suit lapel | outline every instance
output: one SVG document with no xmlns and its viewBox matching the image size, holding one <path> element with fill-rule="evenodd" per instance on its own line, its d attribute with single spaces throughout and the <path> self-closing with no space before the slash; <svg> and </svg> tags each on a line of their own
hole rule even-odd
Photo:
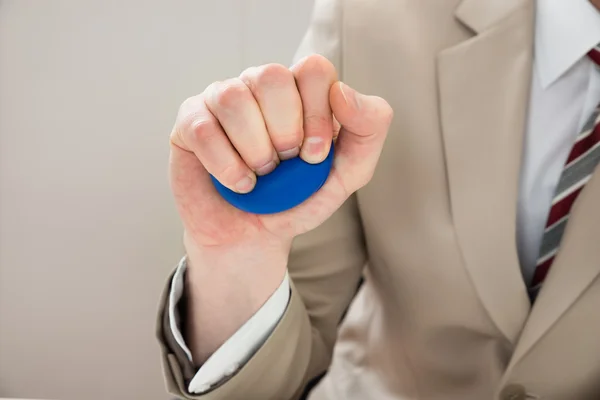
<svg viewBox="0 0 600 400">
<path fill-rule="evenodd" d="M 529 312 L 529 303 L 520 271 L 515 242 L 517 193 L 532 67 L 534 3 L 530 0 L 464 0 L 457 9 L 456 17 L 477 34 L 468 40 L 441 52 L 438 57 L 438 75 L 440 98 L 440 109 L 452 214 L 458 239 L 469 274 L 484 306 L 497 327 L 512 344 L 516 341 Z"/>
<path fill-rule="evenodd" d="M 597 209 L 600 202 L 600 167 L 597 167 L 593 176 L 582 191 L 574 205 L 556 258 L 546 279 L 516 348 L 509 368 L 519 362 L 540 339 L 578 299 L 600 273 L 600 247 L 597 242 L 600 237 L 600 214 Z"/>
<path fill-rule="evenodd" d="M 585 187 L 574 206 L 559 252 L 531 313 L 516 251 L 516 210 L 523 140 L 528 105 L 533 53 L 534 0 L 463 0 L 456 11 L 456 17 L 477 35 L 441 52 L 438 57 L 438 76 L 440 99 L 440 114 L 445 151 L 452 215 L 465 263 L 483 305 L 498 328 L 516 347 L 508 371 L 524 357 L 543 336 L 577 300 L 600 274 L 600 248 L 592 238 L 600 238 L 600 214 L 596 211 L 600 200 L 600 166 Z"/>
</svg>

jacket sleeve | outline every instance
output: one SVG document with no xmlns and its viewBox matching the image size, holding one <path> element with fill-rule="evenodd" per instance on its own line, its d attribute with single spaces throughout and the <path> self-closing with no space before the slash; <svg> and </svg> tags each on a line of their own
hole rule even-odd
<svg viewBox="0 0 600 400">
<path fill-rule="evenodd" d="M 243 367 L 207 392 L 199 395 L 190 395 L 186 390 L 188 381 L 194 372 L 190 365 L 181 364 L 182 355 L 177 354 L 177 346 L 173 346 L 165 304 L 166 295 L 161 303 L 156 333 L 161 343 L 163 367 L 168 390 L 174 395 L 188 399 L 217 400 L 258 399 L 289 400 L 298 399 L 307 383 L 328 368 L 337 334 L 337 327 L 356 291 L 367 257 L 359 214 L 355 196 L 351 196 L 339 210 L 317 229 L 296 238 L 288 263 L 288 269 L 291 280 L 291 292 L 288 307 L 270 336 Z M 339 75 L 343 76 L 341 51 L 342 13 L 342 0 L 316 0 L 310 26 L 295 56 L 296 60 L 315 52 L 326 57 L 336 65 Z"/>
</svg>

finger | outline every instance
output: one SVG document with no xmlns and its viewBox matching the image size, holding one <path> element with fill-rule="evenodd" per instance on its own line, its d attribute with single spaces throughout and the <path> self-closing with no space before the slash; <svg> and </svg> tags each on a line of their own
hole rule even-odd
<svg viewBox="0 0 600 400">
<path fill-rule="evenodd" d="M 259 175 L 266 175 L 275 168 L 279 160 L 268 134 L 260 109 L 249 88 L 238 78 L 234 78 L 210 85 L 205 92 L 206 104 L 210 112 L 215 116 L 226 133 L 229 140 L 247 165 Z"/>
<path fill-rule="evenodd" d="M 331 87 L 337 80 L 335 68 L 327 59 L 319 55 L 311 55 L 292 67 L 298 89 L 302 100 L 303 112 L 303 119 L 304 141 L 301 148 L 300 155 L 304 160 L 310 163 L 318 163 L 323 161 L 329 152 L 332 140 L 333 128 L 333 121 L 331 108 L 329 102 L 329 92 Z"/>
<path fill-rule="evenodd" d="M 269 64 L 259 67 L 249 68 L 241 74 L 240 78 L 250 90 L 254 96 L 262 113 L 271 142 L 278 154 L 279 158 L 283 160 L 298 156 L 303 137 L 302 128 L 302 102 L 292 72 L 284 66 L 277 64 Z"/>
<path fill-rule="evenodd" d="M 256 182 L 256 176 L 236 152 L 216 118 L 207 108 L 203 95 L 185 101 L 180 110 L 171 138 L 172 144 L 183 150 L 194 154 L 206 170 L 225 186 L 234 191 L 241 193 L 246 193 L 252 190 Z"/>
<path fill-rule="evenodd" d="M 334 160 L 334 166 L 341 179 L 347 192 L 351 193 L 363 186 L 371 179 L 381 152 L 385 138 L 393 117 L 393 111 L 389 104 L 380 97 L 363 95 L 343 83 L 339 82 L 332 86 L 330 93 L 330 101 L 334 115 L 341 125 L 341 129 L 336 144 L 336 156 Z"/>
</svg>

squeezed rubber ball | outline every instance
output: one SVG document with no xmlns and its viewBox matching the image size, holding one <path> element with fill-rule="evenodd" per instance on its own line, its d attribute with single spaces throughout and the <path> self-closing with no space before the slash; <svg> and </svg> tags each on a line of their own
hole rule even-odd
<svg viewBox="0 0 600 400">
<path fill-rule="evenodd" d="M 211 176 L 214 186 L 222 197 L 233 206 L 247 212 L 257 214 L 272 214 L 288 210 L 300 204 L 321 188 L 327 179 L 331 169 L 334 155 L 334 147 L 333 144 L 327 158 L 319 164 L 310 164 L 298 157 L 283 161 L 274 171 L 267 175 L 257 177 L 256 187 L 249 194 L 239 194 L 227 188 Z"/>
</svg>

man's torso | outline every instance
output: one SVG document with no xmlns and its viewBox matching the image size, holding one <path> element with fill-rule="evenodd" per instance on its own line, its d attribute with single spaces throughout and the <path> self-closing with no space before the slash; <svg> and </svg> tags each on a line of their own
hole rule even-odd
<svg viewBox="0 0 600 400">
<path fill-rule="evenodd" d="M 516 246 L 517 209 L 533 57 L 534 3 L 527 0 L 494 1 L 470 0 L 437 1 L 383 0 L 372 2 L 351 0 L 344 7 L 342 77 L 354 87 L 387 98 L 396 113 L 378 168 L 370 184 L 357 194 L 370 259 L 365 282 L 345 318 L 328 375 L 313 392 L 310 399 L 491 399 L 495 395 L 525 392 L 542 399 L 600 399 L 600 284 L 597 277 L 600 272 L 600 213 L 595 208 L 600 202 L 600 178 L 596 172 L 576 203 L 558 257 L 532 310 L 527 294 Z"/>
</svg>

